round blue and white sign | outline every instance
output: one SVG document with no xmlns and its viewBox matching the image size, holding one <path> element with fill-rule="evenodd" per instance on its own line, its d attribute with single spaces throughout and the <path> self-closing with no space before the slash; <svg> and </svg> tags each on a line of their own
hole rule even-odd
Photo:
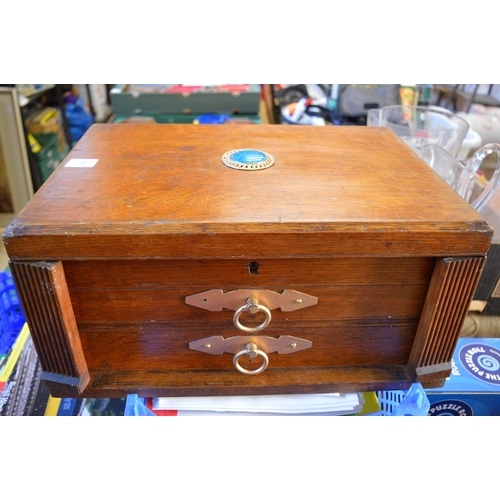
<svg viewBox="0 0 500 500">
<path fill-rule="evenodd" d="M 484 382 L 495 385 L 500 385 L 500 352 L 493 347 L 486 344 L 474 343 L 463 346 L 459 353 L 459 358 L 467 372 L 476 378 Z"/>
<path fill-rule="evenodd" d="M 428 416 L 473 416 L 473 412 L 471 407 L 466 403 L 462 401 L 456 400 L 441 400 L 443 401 L 438 401 L 431 404 L 429 409 Z"/>
<path fill-rule="evenodd" d="M 223 164 L 231 168 L 241 170 L 259 170 L 271 167 L 274 163 L 274 158 L 269 154 L 262 151 L 251 149 L 244 149 L 240 150 L 234 150 L 226 152 L 222 157 Z"/>
</svg>

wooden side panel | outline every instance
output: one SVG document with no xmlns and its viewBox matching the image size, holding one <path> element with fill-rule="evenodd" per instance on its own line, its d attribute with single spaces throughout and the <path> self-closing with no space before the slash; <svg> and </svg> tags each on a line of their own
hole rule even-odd
<svg viewBox="0 0 500 500">
<path fill-rule="evenodd" d="M 42 378 L 51 389 L 59 389 L 69 393 L 80 394 L 85 388 L 89 381 L 89 375 L 81 343 L 61 262 L 49 262 L 25 263 L 11 262 L 10 267 L 18 290 L 32 338 L 39 357 L 43 372 Z"/>
<path fill-rule="evenodd" d="M 479 280 L 486 258 L 472 257 L 474 258 L 444 258 L 437 261 L 433 276 L 410 358 L 408 367 L 410 371 L 414 372 L 420 381 L 424 383 L 439 379 L 438 385 L 451 371 L 451 360 L 471 301 Z"/>
</svg>

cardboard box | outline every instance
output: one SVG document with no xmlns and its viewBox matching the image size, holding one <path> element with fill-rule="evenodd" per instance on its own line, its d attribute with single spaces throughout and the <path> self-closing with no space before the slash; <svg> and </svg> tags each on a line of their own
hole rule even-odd
<svg viewBox="0 0 500 500">
<path fill-rule="evenodd" d="M 426 393 L 430 403 L 429 416 L 487 416 L 500 415 L 500 338 L 478 339 L 460 338 L 453 356 L 452 367 L 452 373 L 442 388 L 434 389 L 427 389 Z"/>
<path fill-rule="evenodd" d="M 171 84 L 159 85 L 146 85 L 120 84 L 113 87 L 110 92 L 111 105 L 115 114 L 122 115 L 159 114 L 163 113 L 174 114 L 194 114 L 213 113 L 236 114 L 259 114 L 260 94 L 261 94 L 260 85 L 253 84 L 233 86 L 217 85 L 209 86 L 205 85 L 191 86 Z"/>
<path fill-rule="evenodd" d="M 61 155 L 66 151 L 67 145 L 66 139 L 65 139 L 61 123 L 60 112 L 54 108 L 45 108 L 32 115 L 30 115 L 26 121 L 26 129 L 32 134 L 48 134 L 53 133 L 57 134 L 58 140 L 58 151 Z"/>
</svg>

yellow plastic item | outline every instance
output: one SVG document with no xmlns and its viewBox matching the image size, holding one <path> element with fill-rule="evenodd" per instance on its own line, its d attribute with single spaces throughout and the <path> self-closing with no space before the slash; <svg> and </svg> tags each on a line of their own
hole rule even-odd
<svg viewBox="0 0 500 500">
<path fill-rule="evenodd" d="M 59 408 L 61 402 L 61 398 L 55 398 L 51 396 L 49 396 L 45 411 L 44 416 L 57 416 Z"/>
<path fill-rule="evenodd" d="M 31 149 L 33 153 L 38 153 L 41 151 L 42 147 L 40 144 L 31 133 L 28 133 L 28 138 Z"/>
<path fill-rule="evenodd" d="M 47 108 L 44 113 L 38 120 L 40 124 L 44 124 L 46 123 L 56 115 L 56 110 L 53 108 Z"/>
<path fill-rule="evenodd" d="M 12 350 L 6 363 L 3 369 L 0 374 L 0 386 L 6 382 L 11 374 L 18 360 L 22 350 L 30 334 L 29 329 L 26 323 L 25 323 L 14 344 Z"/>
<path fill-rule="evenodd" d="M 372 414 L 380 411 L 380 406 L 375 392 L 363 392 L 364 400 L 365 398 L 365 403 L 362 411 L 356 414 L 356 416 L 360 416 Z"/>
</svg>

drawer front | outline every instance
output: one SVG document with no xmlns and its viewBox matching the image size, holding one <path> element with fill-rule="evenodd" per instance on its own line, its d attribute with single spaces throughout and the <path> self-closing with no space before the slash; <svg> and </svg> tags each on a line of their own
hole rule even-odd
<svg viewBox="0 0 500 500">
<path fill-rule="evenodd" d="M 354 259 L 302 259 L 242 261 L 237 260 L 167 261 L 65 262 L 64 267 L 76 321 L 89 370 L 226 370 L 234 373 L 231 354 L 210 355 L 189 349 L 190 342 L 213 336 L 232 337 L 245 334 L 233 325 L 234 310 L 210 311 L 187 304 L 185 297 L 211 289 L 221 289 L 224 293 L 241 289 L 270 290 L 276 292 L 294 290 L 318 298 L 316 305 L 289 312 L 273 309 L 270 325 L 257 334 L 277 338 L 281 335 L 291 335 L 312 342 L 312 348 L 289 354 L 269 354 L 269 370 L 302 367 L 398 365 L 407 363 L 424 304 L 435 262 L 433 258 L 376 258 Z M 263 313 L 253 316 L 245 312 L 240 321 L 251 328 L 263 322 Z M 240 364 L 250 366 L 261 363 L 259 359 L 249 361 L 244 356 Z"/>
</svg>

